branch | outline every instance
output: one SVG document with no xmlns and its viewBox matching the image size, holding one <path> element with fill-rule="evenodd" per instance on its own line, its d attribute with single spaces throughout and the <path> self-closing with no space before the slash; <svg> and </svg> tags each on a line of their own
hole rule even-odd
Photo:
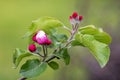
<svg viewBox="0 0 120 80">
<path fill-rule="evenodd" d="M 78 29 L 79 25 L 77 23 L 74 27 L 74 29 L 72 30 L 70 38 L 67 40 L 67 42 L 63 48 L 68 46 L 71 42 L 74 37 L 74 36 Z M 44 62 L 48 62 L 47 63 L 55 58 L 59 58 L 57 56 L 53 55 Z M 56 53 L 58 49 L 59 48 L 55 49 L 53 53 Z"/>
<path fill-rule="evenodd" d="M 23 77 L 18 80 L 26 80 L 28 78 L 25 77 Z"/>
</svg>

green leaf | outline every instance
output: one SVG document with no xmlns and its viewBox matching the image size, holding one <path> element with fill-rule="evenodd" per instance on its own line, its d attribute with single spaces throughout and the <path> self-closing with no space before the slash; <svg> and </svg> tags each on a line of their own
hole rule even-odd
<svg viewBox="0 0 120 80">
<path fill-rule="evenodd" d="M 34 33 L 29 31 L 26 33 L 25 34 L 22 38 L 23 38 L 23 39 L 28 37 L 32 35 Z"/>
<path fill-rule="evenodd" d="M 42 17 L 38 19 L 33 21 L 30 27 L 29 26 L 29 31 L 26 33 L 24 37 L 28 37 L 34 33 L 39 30 L 43 30 L 44 31 L 48 34 L 52 33 L 51 32 L 51 28 L 52 29 L 64 26 L 63 23 L 56 19 L 51 17 Z"/>
<path fill-rule="evenodd" d="M 72 46 L 81 46 L 85 47 L 81 40 L 82 38 L 82 34 L 76 34 L 74 40 L 71 42 Z"/>
<path fill-rule="evenodd" d="M 53 48 L 57 48 L 63 46 L 63 45 L 67 40 L 68 38 L 66 34 L 65 34 L 51 33 L 53 34 L 49 35 L 50 40 L 52 40 L 52 45 L 49 45 Z"/>
<path fill-rule="evenodd" d="M 64 42 L 68 39 L 67 35 L 63 34 L 58 34 L 54 35 L 56 38 L 58 42 Z"/>
<path fill-rule="evenodd" d="M 34 60 L 29 60 L 24 64 L 23 65 L 21 68 L 20 72 L 22 75 L 23 76 L 29 78 L 35 77 L 38 76 L 45 71 L 47 67 L 47 63 L 43 62 L 39 63 L 41 62 L 37 59 L 32 59 Z"/>
<path fill-rule="evenodd" d="M 107 44 L 97 41 L 94 37 L 95 36 L 89 35 L 85 34 L 87 35 L 83 35 L 81 40 L 85 47 L 86 47 L 90 50 L 92 54 L 96 59 L 102 68 L 103 67 L 107 64 L 107 63 L 109 59 L 110 54 L 110 50 Z"/>
<path fill-rule="evenodd" d="M 71 42 L 72 46 L 83 46 L 84 48 L 84 45 L 82 43 L 81 38 L 82 40 L 82 35 L 78 34 L 76 34 L 75 37 L 75 39 Z"/>
<path fill-rule="evenodd" d="M 98 33 L 100 31 L 93 25 L 89 25 L 84 27 L 79 28 L 79 32 L 82 34 L 88 34 L 93 35 Z"/>
<path fill-rule="evenodd" d="M 42 51 L 42 49 L 40 45 L 39 47 L 38 45 L 37 50 L 38 53 Z"/>
<path fill-rule="evenodd" d="M 54 62 L 56 61 L 52 61 L 47 64 L 52 68 L 52 69 L 57 70 L 59 67 L 58 63 Z"/>
<path fill-rule="evenodd" d="M 58 57 L 62 58 L 64 61 L 67 66 L 70 62 L 70 55 L 68 53 L 67 48 L 63 48 L 55 55 Z"/>
<path fill-rule="evenodd" d="M 106 44 L 110 44 L 111 42 L 111 37 L 105 32 L 99 32 L 99 33 L 94 35 L 95 39 L 101 42 Z"/>
<path fill-rule="evenodd" d="M 83 46 L 83 47 L 85 46 L 81 43 L 79 42 L 81 41 L 73 40 L 71 43 L 72 46 Z"/>
<path fill-rule="evenodd" d="M 23 58 L 31 56 L 33 54 L 30 53 L 17 48 L 16 48 L 14 53 L 13 56 L 13 63 L 15 64 L 15 68 L 17 68 L 20 62 L 21 62 Z"/>
<path fill-rule="evenodd" d="M 111 37 L 105 32 L 103 32 L 103 30 L 99 28 L 96 28 L 96 27 L 92 25 L 87 25 L 89 26 L 81 27 L 79 30 L 79 32 L 82 34 L 87 34 L 92 35 L 96 38 L 95 39 L 101 42 L 106 44 L 110 44 L 111 42 Z"/>
</svg>

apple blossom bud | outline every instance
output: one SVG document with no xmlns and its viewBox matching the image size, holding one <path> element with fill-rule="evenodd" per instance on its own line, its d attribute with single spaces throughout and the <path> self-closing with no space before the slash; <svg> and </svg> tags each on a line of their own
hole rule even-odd
<svg viewBox="0 0 120 80">
<path fill-rule="evenodd" d="M 47 45 L 45 44 L 50 45 L 51 43 L 51 42 L 48 38 L 45 32 L 41 30 L 37 32 L 36 36 L 36 40 L 38 44 L 43 45 Z"/>
<path fill-rule="evenodd" d="M 35 44 L 30 44 L 28 48 L 30 52 L 35 52 L 36 51 L 36 47 Z"/>
<path fill-rule="evenodd" d="M 39 31 L 36 36 L 37 43 L 42 45 L 46 43 L 47 39 L 47 37 L 44 31 Z"/>
<path fill-rule="evenodd" d="M 71 24 L 74 25 L 75 23 L 75 21 L 73 17 L 71 15 L 69 18 Z"/>
<path fill-rule="evenodd" d="M 46 44 L 49 45 L 53 42 L 51 40 L 47 40 Z"/>
<path fill-rule="evenodd" d="M 77 12 L 73 12 L 72 16 L 73 18 L 77 18 L 78 17 L 78 13 Z"/>
<path fill-rule="evenodd" d="M 80 22 L 83 18 L 83 16 L 79 16 L 79 20 Z"/>
<path fill-rule="evenodd" d="M 32 40 L 36 42 L 37 42 L 36 37 L 37 33 L 33 35 Z"/>
<path fill-rule="evenodd" d="M 75 25 L 80 23 L 83 18 L 83 16 L 79 16 L 77 12 L 73 12 L 72 16 L 69 17 L 70 23 L 75 26 Z"/>
<path fill-rule="evenodd" d="M 74 17 L 70 16 L 69 19 L 72 20 L 73 18 Z"/>
</svg>

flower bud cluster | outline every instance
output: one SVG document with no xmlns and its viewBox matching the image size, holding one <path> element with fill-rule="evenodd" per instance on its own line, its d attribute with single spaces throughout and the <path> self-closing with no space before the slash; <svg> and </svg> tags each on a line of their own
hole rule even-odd
<svg viewBox="0 0 120 80">
<path fill-rule="evenodd" d="M 41 45 L 49 45 L 53 42 L 49 39 L 48 38 L 45 32 L 41 30 L 37 32 L 37 33 L 33 35 L 32 40 L 38 44 Z M 35 52 L 36 51 L 36 47 L 35 44 L 30 44 L 28 48 L 30 52 Z"/>
<path fill-rule="evenodd" d="M 51 40 L 49 40 L 45 32 L 41 30 L 37 32 L 32 38 L 32 40 L 39 44 L 40 45 L 50 45 L 51 44 Z"/>
<path fill-rule="evenodd" d="M 71 24 L 74 25 L 77 23 L 78 25 L 82 20 L 83 18 L 84 17 L 80 15 L 80 17 L 77 12 L 73 12 L 73 14 L 69 17 L 70 21 Z"/>
</svg>

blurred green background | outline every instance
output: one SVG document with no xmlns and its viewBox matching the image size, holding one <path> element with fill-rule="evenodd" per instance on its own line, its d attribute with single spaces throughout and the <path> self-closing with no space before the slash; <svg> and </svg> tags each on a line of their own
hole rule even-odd
<svg viewBox="0 0 120 80">
<path fill-rule="evenodd" d="M 69 21 L 69 15 L 71 15 L 73 11 L 75 11 L 79 12 L 79 14 L 84 16 L 84 19 L 81 25 L 82 26 L 93 24 L 98 27 L 103 27 L 104 30 L 114 37 L 117 33 L 118 32 L 119 34 L 120 18 L 120 9 L 119 11 L 120 5 L 120 1 L 118 0 L 0 0 L 0 80 L 17 80 L 20 76 L 18 72 L 19 69 L 16 70 L 12 68 L 13 66 L 12 61 L 12 57 L 14 49 L 18 47 L 22 49 L 26 49 L 27 47 L 27 41 L 26 39 L 22 39 L 22 37 L 27 30 L 32 21 L 33 20 L 37 19 L 42 16 L 49 16 L 54 17 L 62 21 L 65 25 L 70 26 Z M 53 69 L 48 68 L 48 70 L 40 76 L 33 79 L 28 79 L 31 80 L 89 80 L 89 69 L 87 68 L 90 63 L 94 62 L 94 59 L 88 62 L 87 60 L 89 60 L 89 55 L 91 59 L 92 57 L 87 50 L 81 47 L 70 48 L 70 53 L 72 61 L 70 65 L 68 66 L 63 65 L 59 70 L 55 71 L 51 70 Z M 94 65 L 97 66 L 99 65 Z"/>
</svg>

